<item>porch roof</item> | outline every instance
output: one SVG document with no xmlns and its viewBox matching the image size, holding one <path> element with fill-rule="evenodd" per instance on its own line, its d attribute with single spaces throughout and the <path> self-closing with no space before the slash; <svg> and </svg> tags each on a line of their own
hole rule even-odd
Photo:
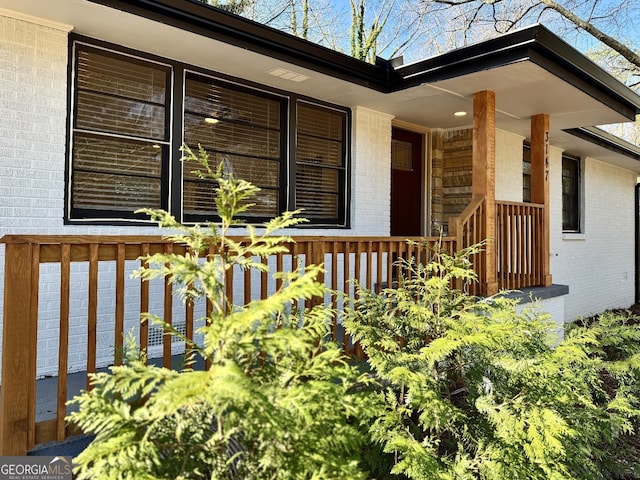
<svg viewBox="0 0 640 480">
<path fill-rule="evenodd" d="M 550 114 L 552 143 L 567 149 L 580 147 L 590 155 L 595 154 L 586 146 L 592 140 L 567 134 L 563 130 L 631 121 L 640 111 L 640 97 L 620 82 L 542 26 L 530 27 L 407 65 L 402 65 L 400 59 L 380 60 L 374 65 L 193 0 L 10 0 L 2 0 L 2 6 L 22 14 L 68 25 L 74 32 L 190 64 L 264 85 L 352 107 L 359 106 L 386 113 L 404 121 L 432 128 L 459 128 L 471 125 L 471 115 L 457 117 L 452 114 L 458 111 L 471 112 L 473 92 L 490 89 L 496 93 L 496 124 L 498 128 L 528 137 L 531 116 L 542 113 Z M 287 69 L 308 78 L 298 83 L 269 74 L 276 69 Z"/>
</svg>

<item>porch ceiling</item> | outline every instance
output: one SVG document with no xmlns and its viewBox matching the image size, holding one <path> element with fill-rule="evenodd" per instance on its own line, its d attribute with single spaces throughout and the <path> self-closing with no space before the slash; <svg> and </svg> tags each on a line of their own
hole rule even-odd
<svg viewBox="0 0 640 480">
<path fill-rule="evenodd" d="M 515 58 L 499 66 L 457 74 L 451 77 L 420 82 L 419 76 L 412 86 L 389 93 L 380 67 L 356 65 L 351 69 L 354 59 L 290 37 L 291 49 L 308 49 L 310 57 L 317 52 L 322 55 L 325 66 L 316 68 L 308 59 L 283 53 L 283 44 L 274 44 L 273 50 L 267 49 L 265 40 L 259 54 L 240 41 L 232 45 L 227 34 L 202 34 L 202 28 L 192 28 L 194 32 L 183 29 L 184 25 L 172 25 L 106 6 L 98 3 L 118 4 L 120 2 L 105 0 L 0 0 L 0 8 L 70 26 L 73 32 L 158 55 L 276 88 L 352 107 L 359 106 L 387 113 L 401 120 L 432 128 L 452 128 L 468 126 L 472 121 L 472 96 L 475 91 L 492 90 L 496 93 L 497 127 L 527 137 L 530 129 L 530 116 L 542 113 L 550 113 L 552 141 L 562 138 L 566 149 L 582 145 L 586 140 L 561 133 L 565 129 L 629 121 L 626 116 L 590 91 L 567 81 L 542 62 L 524 58 Z M 273 76 L 269 72 L 280 68 L 309 77 L 304 81 L 296 82 Z M 396 68 L 390 75 L 410 74 L 414 64 Z M 288 40 L 287 36 L 267 30 L 271 37 Z M 333 60 L 336 64 L 335 73 L 325 64 Z M 467 116 L 457 117 L 452 114 L 459 111 L 469 112 Z M 252 23 L 247 23 L 250 28 L 265 30 Z M 191 9 L 207 7 L 190 5 Z M 437 64 L 437 58 L 427 60 Z M 140 4 L 153 2 L 128 2 Z M 348 71 L 354 71 L 352 79 Z"/>
</svg>

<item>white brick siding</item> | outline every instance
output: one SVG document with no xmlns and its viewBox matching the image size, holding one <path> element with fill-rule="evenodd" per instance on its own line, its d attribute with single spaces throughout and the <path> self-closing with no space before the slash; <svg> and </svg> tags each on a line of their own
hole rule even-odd
<svg viewBox="0 0 640 480">
<path fill-rule="evenodd" d="M 581 211 L 583 230 L 580 234 L 562 234 L 561 173 L 561 150 L 554 149 L 551 156 L 551 269 L 554 283 L 569 284 L 569 294 L 566 298 L 565 314 L 568 321 L 584 316 L 595 314 L 611 308 L 626 308 L 634 303 L 634 261 L 635 195 L 636 173 L 589 158 L 584 159 L 581 166 L 582 170 L 583 194 Z"/>
<path fill-rule="evenodd" d="M 353 233 L 359 235 L 390 235 L 390 215 L 391 169 L 390 165 L 392 116 L 363 108 L 356 108 L 353 115 L 354 121 L 352 152 L 353 165 L 352 176 L 352 200 L 351 204 Z"/>
<path fill-rule="evenodd" d="M 523 194 L 523 172 L 522 168 L 523 148 L 524 137 L 508 132 L 501 130 L 496 130 L 496 157 L 495 174 L 496 190 L 495 194 L 497 200 L 517 202 L 522 202 Z"/>
</svg>

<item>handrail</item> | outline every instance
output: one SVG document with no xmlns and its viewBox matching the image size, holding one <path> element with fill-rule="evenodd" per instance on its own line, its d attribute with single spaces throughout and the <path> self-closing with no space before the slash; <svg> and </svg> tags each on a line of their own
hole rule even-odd
<svg viewBox="0 0 640 480">
<path fill-rule="evenodd" d="M 456 247 L 460 250 L 482 242 L 486 240 L 486 233 L 484 224 L 486 212 L 485 211 L 485 197 L 481 195 L 475 195 L 472 200 L 458 217 L 450 219 L 450 227 L 449 233 L 456 237 Z M 479 279 L 484 278 L 484 274 L 486 267 L 486 256 L 483 251 L 471 256 L 473 267 Z M 486 295 L 486 286 L 481 282 L 468 284 L 469 293 L 473 295 Z"/>
<path fill-rule="evenodd" d="M 449 234 L 452 236 L 457 237 L 457 233 L 459 229 L 459 227 L 467 223 L 470 219 L 477 211 L 481 207 L 485 200 L 485 197 L 481 195 L 475 195 L 470 202 L 460 214 L 456 217 L 452 217 L 449 221 Z"/>
</svg>

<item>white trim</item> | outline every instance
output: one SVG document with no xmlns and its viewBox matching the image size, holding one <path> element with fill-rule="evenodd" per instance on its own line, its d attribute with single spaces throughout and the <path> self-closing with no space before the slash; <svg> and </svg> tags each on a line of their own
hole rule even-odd
<svg viewBox="0 0 640 480">
<path fill-rule="evenodd" d="M 62 31 L 67 33 L 73 30 L 73 25 L 66 24 L 49 20 L 10 10 L 2 8 L 0 8 L 0 16 L 11 18 L 18 20 L 51 28 Z"/>
<path fill-rule="evenodd" d="M 577 240 L 582 241 L 586 240 L 587 238 L 585 233 L 573 233 L 567 232 L 562 234 L 562 239 L 564 240 L 573 241 Z"/>
</svg>

